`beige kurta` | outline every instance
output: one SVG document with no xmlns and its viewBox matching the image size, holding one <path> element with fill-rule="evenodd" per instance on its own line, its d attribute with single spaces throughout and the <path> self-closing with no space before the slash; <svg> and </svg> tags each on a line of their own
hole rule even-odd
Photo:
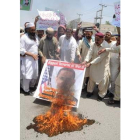
<svg viewBox="0 0 140 140">
<path fill-rule="evenodd" d="M 54 37 L 53 36 L 52 40 L 49 40 L 45 37 L 47 36 L 43 37 L 40 41 L 39 48 L 39 52 L 40 50 L 43 54 L 43 56 L 44 56 L 48 59 L 56 59 L 57 60 L 59 56 L 59 54 L 57 52 L 58 46 L 58 42 L 56 38 Z"/>
<path fill-rule="evenodd" d="M 115 82 L 115 89 L 114 98 L 112 99 L 119 101 L 120 99 L 120 72 Z M 109 52 L 116 53 L 120 53 L 120 44 L 119 46 L 115 46 L 110 48 L 106 48 L 106 51 Z"/>
<path fill-rule="evenodd" d="M 80 39 L 79 44 L 77 48 L 77 55 L 81 55 L 82 59 L 82 63 L 84 61 L 86 57 L 89 50 L 89 49 L 86 45 L 82 39 L 81 41 Z M 89 77 L 89 68 L 86 68 L 85 77 Z M 94 42 L 93 43 L 92 38 L 89 43 L 90 46 L 92 46 Z"/>
<path fill-rule="evenodd" d="M 115 89 L 114 98 L 112 99 L 119 101 L 120 99 L 120 72 L 115 82 Z"/>
<path fill-rule="evenodd" d="M 89 62 L 89 61 L 92 57 L 92 61 L 89 63 L 91 63 L 90 70 L 89 74 L 91 79 L 95 82 L 98 83 L 100 83 L 104 77 L 110 75 L 110 71 L 109 62 L 110 61 L 109 52 L 102 53 L 101 55 L 98 55 L 98 51 L 104 48 L 101 44 L 101 47 L 98 47 L 95 42 L 91 47 L 89 51 L 85 60 L 85 61 Z"/>
</svg>

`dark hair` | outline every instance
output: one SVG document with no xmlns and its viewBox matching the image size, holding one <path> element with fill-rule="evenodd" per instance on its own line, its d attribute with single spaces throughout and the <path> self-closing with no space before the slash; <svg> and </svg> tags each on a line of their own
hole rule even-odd
<svg viewBox="0 0 140 140">
<path fill-rule="evenodd" d="M 73 33 L 73 30 L 70 28 L 66 28 L 66 32 L 71 31 L 69 32 Z"/>
<path fill-rule="evenodd" d="M 25 22 L 24 25 L 25 27 L 27 23 L 31 23 L 30 22 Z"/>
<path fill-rule="evenodd" d="M 60 73 L 60 72 L 64 70 L 67 71 L 71 72 L 73 74 L 73 78 L 75 78 L 75 71 L 73 69 L 67 68 L 63 68 L 61 69 L 60 69 L 57 75 L 57 77 Z"/>
</svg>

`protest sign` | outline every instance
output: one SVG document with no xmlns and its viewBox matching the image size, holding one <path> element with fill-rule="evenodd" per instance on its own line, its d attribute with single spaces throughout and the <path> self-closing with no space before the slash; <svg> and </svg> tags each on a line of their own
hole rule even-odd
<svg viewBox="0 0 140 140">
<path fill-rule="evenodd" d="M 23 10 L 30 11 L 31 7 L 31 0 L 20 0 L 20 10 Z"/>
<path fill-rule="evenodd" d="M 55 30 L 57 30 L 58 29 L 60 17 L 54 12 L 52 11 L 38 11 L 39 15 L 40 16 L 38 22 L 37 20 L 37 24 L 36 29 L 39 30 L 45 30 L 50 27 L 54 29 Z"/>
<path fill-rule="evenodd" d="M 52 102 L 54 98 L 56 98 L 59 94 L 59 98 L 61 94 L 62 95 L 64 96 L 66 101 L 65 104 L 70 106 L 77 107 L 78 109 L 80 99 L 83 82 L 84 78 L 85 70 L 85 66 L 78 64 L 70 63 L 61 61 L 53 60 L 46 60 L 42 70 L 39 82 L 37 89 L 35 92 L 34 97 L 37 98 L 44 100 L 50 101 Z M 70 99 L 70 103 L 69 101 Z"/>
<path fill-rule="evenodd" d="M 120 27 L 120 2 L 116 2 L 115 4 L 114 2 L 115 13 L 115 17 L 112 22 L 112 25 L 119 27 Z"/>
<path fill-rule="evenodd" d="M 48 9 L 46 6 L 45 11 L 54 11 L 60 18 L 60 25 L 64 25 L 65 27 L 66 23 L 66 19 L 63 13 L 59 10 L 57 10 L 49 8 Z"/>
</svg>

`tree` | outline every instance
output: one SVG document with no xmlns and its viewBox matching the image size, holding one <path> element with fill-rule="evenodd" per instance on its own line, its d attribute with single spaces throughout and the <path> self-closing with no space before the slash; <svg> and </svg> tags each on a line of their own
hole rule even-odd
<svg viewBox="0 0 140 140">
<path fill-rule="evenodd" d="M 107 26 L 108 25 L 111 25 L 109 21 L 106 21 Z"/>
</svg>

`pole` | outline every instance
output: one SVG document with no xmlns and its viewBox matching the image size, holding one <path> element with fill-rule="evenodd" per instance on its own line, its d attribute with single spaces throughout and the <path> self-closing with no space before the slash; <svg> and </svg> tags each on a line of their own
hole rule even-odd
<svg viewBox="0 0 140 140">
<path fill-rule="evenodd" d="M 98 4 L 102 6 L 101 11 L 101 15 L 100 22 L 99 31 L 101 28 L 101 23 L 102 17 L 103 7 L 108 7 L 106 5 L 100 4 Z"/>
<path fill-rule="evenodd" d="M 84 14 L 78 14 L 77 12 L 77 15 L 79 15 L 80 23 L 81 21 L 80 15 L 81 16 Z"/>
</svg>

